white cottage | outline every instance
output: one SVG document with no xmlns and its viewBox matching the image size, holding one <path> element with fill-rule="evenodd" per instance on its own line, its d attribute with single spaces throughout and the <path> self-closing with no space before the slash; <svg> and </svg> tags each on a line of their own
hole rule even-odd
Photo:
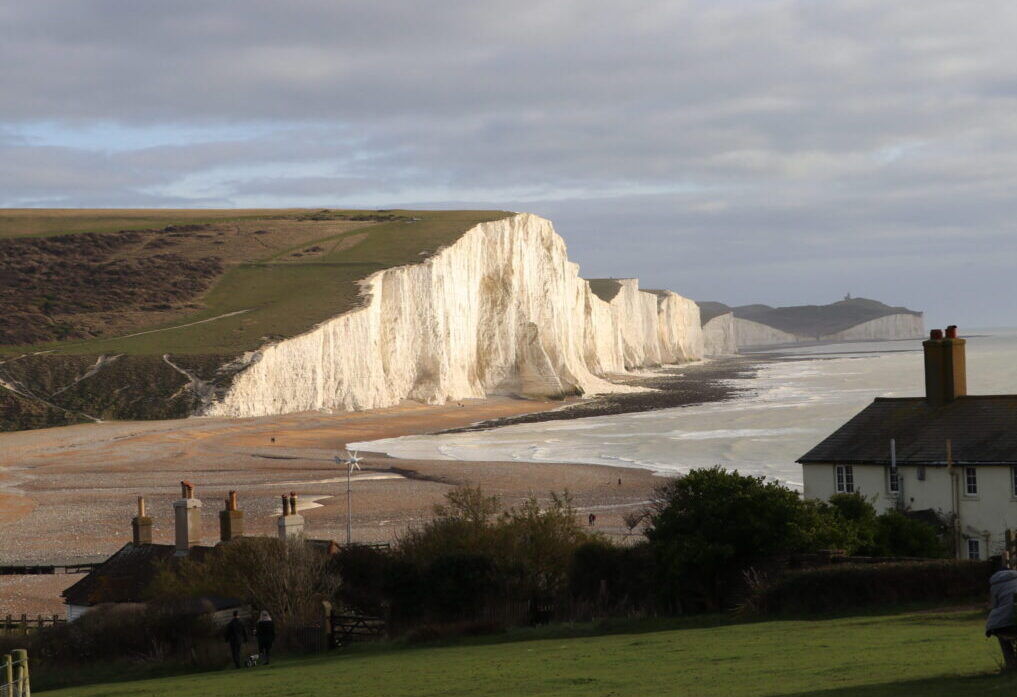
<svg viewBox="0 0 1017 697">
<path fill-rule="evenodd" d="M 958 338 L 955 325 L 945 331 L 934 330 L 924 343 L 926 396 L 914 398 L 879 398 L 797 461 L 803 466 L 804 496 L 825 500 L 834 494 L 857 492 L 874 499 L 879 512 L 895 507 L 911 511 L 933 510 L 952 524 L 958 558 L 983 559 L 1002 552 L 1006 528 L 1017 528 L 1017 395 L 967 396 L 965 339 Z"/>
</svg>

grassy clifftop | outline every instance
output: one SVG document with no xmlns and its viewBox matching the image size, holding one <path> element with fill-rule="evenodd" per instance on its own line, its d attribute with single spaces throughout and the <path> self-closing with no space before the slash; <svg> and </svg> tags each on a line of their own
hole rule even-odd
<svg viewBox="0 0 1017 697">
<path fill-rule="evenodd" d="M 0 328 L 0 352 L 10 354 L 43 351 L 65 354 L 127 353 L 132 355 L 234 353 L 255 348 L 267 340 L 292 336 L 355 306 L 358 299 L 357 282 L 380 269 L 416 262 L 453 242 L 474 224 L 507 216 L 497 211 L 41 211 L 36 217 L 22 210 L 0 214 L 0 272 L 9 279 L 0 290 L 0 315 L 9 319 Z"/>
<path fill-rule="evenodd" d="M 472 226 L 511 215 L 501 211 L 218 210 L 0 210 L 0 418 L 0 430 L 72 423 L 84 419 L 177 417 L 191 412 L 200 396 L 187 390 L 193 376 L 223 387 L 233 376 L 221 368 L 243 352 L 307 331 L 319 323 L 354 308 L 360 300 L 358 282 L 380 269 L 419 262 L 455 241 Z"/>
</svg>

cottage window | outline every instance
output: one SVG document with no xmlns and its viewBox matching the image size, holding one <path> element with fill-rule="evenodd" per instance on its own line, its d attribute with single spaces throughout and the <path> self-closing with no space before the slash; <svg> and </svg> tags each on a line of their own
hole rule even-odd
<svg viewBox="0 0 1017 697">
<path fill-rule="evenodd" d="M 917 479 L 921 481 L 926 481 L 926 469 L 925 465 L 919 465 L 917 468 Z"/>
<path fill-rule="evenodd" d="M 835 468 L 836 493 L 854 493 L 853 471 L 853 467 L 849 465 L 837 465 Z"/>
<path fill-rule="evenodd" d="M 977 539 L 970 539 L 967 541 L 968 551 L 968 558 L 972 560 L 978 560 L 981 558 L 980 553 L 980 541 Z"/>
<path fill-rule="evenodd" d="M 900 491 L 900 473 L 898 468 L 890 467 L 888 474 L 888 492 L 892 494 L 898 494 Z"/>
<path fill-rule="evenodd" d="M 1011 480 L 1012 492 L 1013 496 L 1017 497 L 1017 467 L 1011 467 Z"/>
<path fill-rule="evenodd" d="M 977 471 L 975 467 L 965 467 L 965 493 L 968 495 L 978 495 L 977 475 Z"/>
</svg>

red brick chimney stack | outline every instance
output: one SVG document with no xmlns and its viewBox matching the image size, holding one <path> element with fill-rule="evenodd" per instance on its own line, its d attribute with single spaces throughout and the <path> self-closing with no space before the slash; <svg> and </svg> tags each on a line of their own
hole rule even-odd
<svg viewBox="0 0 1017 697">
<path fill-rule="evenodd" d="M 237 492 L 234 490 L 229 492 L 225 502 L 224 510 L 220 511 L 219 515 L 220 529 L 220 538 L 222 542 L 228 542 L 235 538 L 243 536 L 243 521 L 244 517 L 243 512 L 238 509 Z"/>
<path fill-rule="evenodd" d="M 925 365 L 926 398 L 931 406 L 941 406 L 949 403 L 959 397 L 966 395 L 966 340 L 958 337 L 957 325 L 950 325 L 945 332 L 937 329 L 932 330 L 929 339 L 923 342 Z"/>
</svg>

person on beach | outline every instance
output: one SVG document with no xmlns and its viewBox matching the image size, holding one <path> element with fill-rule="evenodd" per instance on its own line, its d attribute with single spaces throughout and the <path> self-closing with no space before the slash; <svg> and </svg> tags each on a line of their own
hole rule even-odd
<svg viewBox="0 0 1017 697">
<path fill-rule="evenodd" d="M 240 619 L 238 611 L 234 610 L 232 619 L 227 625 L 224 632 L 224 639 L 230 646 L 231 654 L 235 667 L 239 668 L 243 667 L 241 660 L 241 649 L 248 639 L 247 631 Z"/>
<path fill-rule="evenodd" d="M 1015 613 L 1015 594 L 1017 594 L 1017 570 L 1004 569 L 994 573 L 990 579 L 990 594 L 992 606 L 987 619 L 985 632 L 987 637 L 995 635 L 999 642 L 1004 659 L 1005 670 L 1010 671 L 1017 669 L 1017 652 L 1014 645 L 1017 638 L 1017 613 Z"/>
<path fill-rule="evenodd" d="M 274 623 L 268 611 L 264 610 L 260 613 L 259 620 L 256 625 L 255 632 L 257 638 L 259 654 L 262 658 L 262 662 L 267 666 L 270 662 L 270 653 L 275 637 Z"/>
</svg>

